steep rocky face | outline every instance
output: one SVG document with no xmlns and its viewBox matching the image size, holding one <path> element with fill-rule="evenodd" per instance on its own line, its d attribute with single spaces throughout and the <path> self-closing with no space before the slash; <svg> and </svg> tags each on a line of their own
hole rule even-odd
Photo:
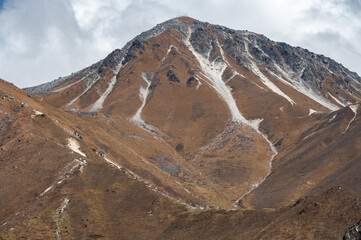
<svg viewBox="0 0 361 240">
<path fill-rule="evenodd" d="M 352 165 L 361 150 L 358 144 L 359 138 L 356 133 L 359 120 L 358 103 L 360 96 L 360 77 L 329 58 L 309 52 L 308 50 L 272 41 L 262 35 L 246 31 L 239 31 L 183 17 L 167 21 L 136 37 L 120 49 L 115 50 L 103 60 L 70 76 L 42 86 L 27 90 L 33 93 L 42 93 L 45 102 L 67 111 L 74 111 L 81 115 L 94 113 L 127 122 L 166 144 L 168 152 L 144 153 L 148 162 L 170 176 L 173 181 L 177 181 L 191 193 L 194 203 L 229 208 L 235 207 L 256 208 L 283 206 L 309 193 L 317 193 L 323 191 L 336 183 L 357 193 L 361 193 L 351 182 L 359 180 Z M 146 178 L 153 179 L 159 173 L 151 172 Z M 185 198 L 184 192 L 177 192 L 177 196 Z M 334 146 L 345 145 L 342 151 Z"/>
<path fill-rule="evenodd" d="M 348 229 L 343 238 L 343 240 L 360 240 L 361 238 L 361 222 L 360 220 L 357 224 L 349 229 Z"/>
</svg>

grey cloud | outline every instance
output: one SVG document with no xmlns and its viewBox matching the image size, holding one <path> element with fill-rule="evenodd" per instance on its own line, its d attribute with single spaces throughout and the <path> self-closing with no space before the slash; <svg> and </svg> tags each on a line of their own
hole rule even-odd
<svg viewBox="0 0 361 240">
<path fill-rule="evenodd" d="M 172 0 L 50 0 L 8 0 L 5 4 L 5 10 L 0 11 L 0 77 L 12 82 L 21 87 L 29 86 L 49 81 L 88 66 L 104 57 L 115 48 L 120 48 L 135 36 L 161 22 L 173 17 L 185 15 L 207 22 L 224 25 L 230 28 L 248 30 L 261 33 L 274 40 L 286 42 L 298 46 L 305 47 L 312 51 L 329 56 L 342 63 L 352 70 L 361 73 L 361 47 L 358 42 L 361 37 L 361 0 L 332 0 L 328 1 L 310 0 L 297 1 L 279 0 L 272 1 L 264 0 L 201 0 L 197 1 L 191 0 L 176 1 Z"/>
</svg>

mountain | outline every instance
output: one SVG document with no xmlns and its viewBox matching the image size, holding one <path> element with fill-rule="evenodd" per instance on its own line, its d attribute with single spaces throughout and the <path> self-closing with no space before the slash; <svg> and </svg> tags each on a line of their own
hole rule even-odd
<svg viewBox="0 0 361 240">
<path fill-rule="evenodd" d="M 229 239 L 285 239 L 330 239 L 341 238 L 351 226 L 360 220 L 359 197 L 361 193 L 360 160 L 360 118 L 358 114 L 361 89 L 361 78 L 333 60 L 298 47 L 272 41 L 262 35 L 246 31 L 238 31 L 184 17 L 167 21 L 136 37 L 120 49 L 116 49 L 104 59 L 71 75 L 46 84 L 26 89 L 27 93 L 5 82 L 0 83 L 3 98 L 0 106 L 1 134 L 0 238 L 76 239 L 117 238 L 131 239 L 135 236 L 140 239 L 198 239 L 202 238 Z"/>
</svg>

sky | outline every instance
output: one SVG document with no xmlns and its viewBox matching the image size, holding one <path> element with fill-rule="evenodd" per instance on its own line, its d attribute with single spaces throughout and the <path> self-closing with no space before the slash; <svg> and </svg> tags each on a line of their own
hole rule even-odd
<svg viewBox="0 0 361 240">
<path fill-rule="evenodd" d="M 127 42 L 137 35 L 170 18 L 181 16 L 188 16 L 199 20 L 221 25 L 238 30 L 247 30 L 263 34 L 272 40 L 279 41 L 306 48 L 313 52 L 333 58 L 351 70 L 361 75 L 361 0 L 226 0 L 69 0 L 0 0 L 0 77 L 20 87 L 32 86 L 51 81 L 60 77 L 82 69 L 106 57 L 112 50 L 123 47 Z"/>
</svg>

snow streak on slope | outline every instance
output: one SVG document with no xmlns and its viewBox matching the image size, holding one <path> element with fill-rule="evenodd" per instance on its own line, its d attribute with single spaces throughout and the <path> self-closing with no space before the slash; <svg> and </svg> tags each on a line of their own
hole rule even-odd
<svg viewBox="0 0 361 240">
<path fill-rule="evenodd" d="M 339 104 L 344 107 L 345 107 L 345 104 L 344 104 L 331 94 L 329 92 L 328 94 L 330 97 L 331 95 L 331 99 L 332 98 Z"/>
<path fill-rule="evenodd" d="M 277 78 L 282 82 L 293 88 L 299 92 L 310 98 L 316 102 L 317 102 L 323 106 L 333 111 L 337 110 L 340 108 L 329 101 L 316 93 L 311 89 L 307 88 L 302 82 L 303 80 L 299 78 L 299 80 L 293 80 L 293 79 L 290 74 L 284 71 L 279 65 L 274 62 L 273 63 L 273 64 L 276 68 L 287 80 L 286 80 L 279 75 L 271 71 L 267 71 L 271 74 Z"/>
<path fill-rule="evenodd" d="M 226 69 L 227 65 L 222 59 L 216 58 L 215 61 L 211 62 L 207 59 L 197 52 L 195 50 L 190 42 L 191 31 L 188 38 L 184 41 L 186 45 L 196 58 L 200 64 L 203 74 L 209 81 L 210 85 L 215 89 L 221 98 L 225 101 L 229 108 L 231 112 L 232 116 L 232 121 L 239 123 L 246 123 L 247 125 L 247 121 L 240 112 L 232 95 L 231 90 L 224 82 L 222 78 L 223 73 Z"/>
<path fill-rule="evenodd" d="M 350 105 L 349 107 L 354 113 L 354 117 L 351 119 L 346 128 L 342 134 L 343 135 L 346 133 L 350 126 L 352 122 L 356 119 L 357 115 L 358 104 L 354 104 L 356 105 Z"/>
<path fill-rule="evenodd" d="M 327 108 L 331 110 L 338 110 L 339 108 L 313 90 L 309 88 L 303 84 L 303 80 L 299 77 L 303 74 L 301 73 L 297 78 L 295 73 L 291 74 L 290 71 L 286 71 L 281 68 L 273 59 L 260 48 L 257 46 L 255 46 L 262 54 L 272 61 L 272 65 L 276 67 L 277 71 L 283 75 L 286 79 L 286 80 L 281 77 L 280 74 L 275 73 L 269 69 L 267 69 L 268 72 L 277 78 L 282 82 L 293 88 L 297 91 L 303 94 L 322 105 Z M 246 45 L 247 50 L 248 49 L 248 45 Z"/>
<path fill-rule="evenodd" d="M 60 207 L 56 210 L 55 217 L 56 228 L 55 232 L 56 234 L 56 238 L 57 240 L 61 240 L 63 239 L 61 235 L 61 224 L 62 224 L 64 219 L 65 211 L 70 201 L 70 199 L 69 198 L 65 198 L 62 203 Z"/>
<path fill-rule="evenodd" d="M 287 100 L 293 105 L 295 102 L 287 95 L 282 91 L 271 81 L 261 72 L 256 63 L 252 60 L 253 58 L 253 57 L 249 52 L 248 47 L 248 43 L 245 43 L 245 47 L 247 55 L 249 56 L 249 60 L 251 64 L 250 69 L 251 67 L 252 72 L 258 76 L 264 85 L 277 94 L 283 97 Z"/>
<path fill-rule="evenodd" d="M 144 129 L 148 131 L 152 131 L 154 128 L 143 121 L 141 117 L 141 113 L 146 103 L 147 98 L 150 92 L 150 86 L 152 82 L 154 75 L 154 73 L 150 73 L 149 76 L 148 76 L 146 72 L 143 71 L 142 74 L 142 79 L 146 82 L 146 86 L 144 87 L 141 85 L 140 84 L 139 97 L 142 102 L 142 104 L 140 107 L 137 111 L 135 115 L 133 116 L 131 120 L 136 124 Z"/>
<path fill-rule="evenodd" d="M 66 106 L 67 107 L 71 106 L 73 104 L 91 88 L 99 79 L 99 77 L 96 77 L 98 78 L 92 80 L 88 82 L 87 81 L 87 86 L 85 90 L 78 96 L 68 103 Z"/>
<path fill-rule="evenodd" d="M 121 64 L 122 60 L 119 65 L 116 69 L 114 72 L 113 70 L 114 76 L 111 80 L 108 86 L 108 87 L 105 92 L 101 95 L 99 99 L 95 102 L 90 110 L 90 112 L 93 112 L 98 110 L 102 108 L 105 100 L 112 90 L 115 85 L 117 80 L 117 76 L 122 68 L 124 66 Z"/>
<path fill-rule="evenodd" d="M 64 87 L 56 90 L 52 91 L 54 93 L 58 93 L 63 91 L 75 85 L 83 80 L 82 78 L 81 80 L 79 80 Z"/>
<path fill-rule="evenodd" d="M 268 138 L 264 134 L 259 131 L 259 125 L 262 120 L 258 119 L 251 121 L 247 120 L 243 117 L 236 104 L 235 100 L 232 95 L 231 90 L 225 83 L 222 78 L 222 76 L 227 67 L 228 63 L 225 59 L 222 49 L 217 40 L 216 42 L 221 52 L 222 59 L 217 58 L 212 62 L 209 61 L 209 52 L 206 58 L 200 54 L 195 50 L 190 42 L 192 31 L 190 27 L 188 33 L 188 38 L 183 41 L 190 51 L 191 51 L 198 61 L 202 70 L 203 74 L 209 81 L 206 81 L 209 85 L 215 89 L 220 97 L 225 101 L 229 108 L 231 112 L 232 116 L 232 121 L 238 124 L 246 124 L 252 128 L 268 143 L 269 147 L 272 152 L 272 156 L 269 160 L 269 171 L 263 179 L 257 183 L 252 184 L 251 189 L 236 200 L 236 204 L 243 198 L 250 193 L 266 180 L 267 177 L 271 174 L 272 164 L 274 157 L 278 154 L 275 148 Z"/>
<path fill-rule="evenodd" d="M 69 148 L 73 151 L 79 154 L 84 157 L 86 157 L 86 155 L 82 152 L 80 150 L 80 146 L 78 142 L 74 139 L 72 138 L 68 138 L 67 140 L 68 142 L 68 146 L 67 144 L 68 148 Z"/>
<path fill-rule="evenodd" d="M 171 44 L 170 44 L 169 48 L 165 57 L 163 57 L 161 61 L 163 62 L 166 58 L 167 54 L 168 56 L 171 51 L 173 47 L 174 48 L 179 52 L 178 48 Z"/>
<path fill-rule="evenodd" d="M 315 113 L 317 113 L 319 112 L 313 109 L 309 109 L 309 115 L 307 116 L 310 116 Z"/>
</svg>

